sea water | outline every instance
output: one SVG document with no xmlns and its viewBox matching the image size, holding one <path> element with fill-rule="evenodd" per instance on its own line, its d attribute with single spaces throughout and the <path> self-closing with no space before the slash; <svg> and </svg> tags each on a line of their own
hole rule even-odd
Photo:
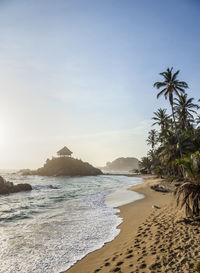
<svg viewBox="0 0 200 273">
<path fill-rule="evenodd" d="M 114 207 L 142 198 L 138 193 L 124 190 L 129 187 L 141 183 L 142 179 L 124 176 L 107 175 L 84 177 L 56 177 L 24 176 L 13 174 L 4 173 L 3 177 L 7 180 L 17 183 L 30 183 L 34 189 L 30 192 L 24 192 L 1 196 L 0 197 L 0 273 L 58 273 L 68 269 L 76 262 L 89 253 L 101 247 L 107 242 L 112 240 L 118 235 L 120 231 L 117 227 L 123 220 L 115 214 L 120 211 Z M 55 187 L 53 190 L 51 185 Z"/>
</svg>

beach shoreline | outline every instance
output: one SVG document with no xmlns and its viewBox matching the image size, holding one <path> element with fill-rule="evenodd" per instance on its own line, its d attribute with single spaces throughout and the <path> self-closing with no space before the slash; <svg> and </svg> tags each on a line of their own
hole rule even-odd
<svg viewBox="0 0 200 273">
<path fill-rule="evenodd" d="M 156 191 L 150 188 L 154 185 L 159 184 L 165 185 L 170 188 L 174 186 L 152 175 L 145 175 L 141 176 L 135 175 L 144 179 L 144 183 L 132 187 L 129 189 L 144 195 L 144 198 L 119 207 L 120 211 L 119 216 L 124 220 L 118 227 L 120 231 L 119 235 L 113 240 L 105 244 L 102 248 L 90 253 L 65 272 L 70 273 L 106 273 L 110 272 L 127 273 L 195 273 L 194 267 L 200 260 L 200 223 L 199 219 L 192 219 L 186 218 L 184 210 L 177 208 L 173 191 L 166 193 Z"/>
<path fill-rule="evenodd" d="M 119 235 L 115 239 L 110 242 L 106 243 L 103 247 L 95 251 L 90 253 L 83 258 L 66 271 L 64 272 L 71 273 L 78 273 L 108 272 L 111 270 L 110 265 L 105 266 L 106 262 L 110 257 L 114 258 L 116 254 L 116 250 L 120 251 L 119 256 L 126 249 L 130 248 L 130 243 L 133 238 L 136 234 L 138 228 L 152 212 L 156 210 L 151 206 L 156 205 L 160 207 L 163 207 L 170 203 L 172 199 L 172 193 L 164 193 L 156 192 L 150 189 L 150 186 L 161 182 L 161 180 L 151 175 L 133 175 L 133 176 L 142 178 L 145 181 L 141 184 L 128 188 L 141 194 L 145 197 L 125 205 L 118 207 L 120 210 L 119 217 L 123 219 L 123 222 L 117 227 L 120 231 Z M 131 272 L 129 268 L 129 271 L 122 271 L 125 272 Z"/>
</svg>

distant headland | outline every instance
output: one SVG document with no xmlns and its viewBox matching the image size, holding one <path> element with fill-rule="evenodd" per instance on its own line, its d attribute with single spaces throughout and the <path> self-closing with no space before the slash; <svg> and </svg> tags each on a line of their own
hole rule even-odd
<svg viewBox="0 0 200 273">
<path fill-rule="evenodd" d="M 66 146 L 57 152 L 58 156 L 51 159 L 47 159 L 46 162 L 43 167 L 39 168 L 36 170 L 32 170 L 26 169 L 22 170 L 21 169 L 19 173 L 23 175 L 31 175 L 52 176 L 92 176 L 101 175 L 102 171 L 99 169 L 94 167 L 88 163 L 78 159 L 71 157 L 72 153 Z"/>
<path fill-rule="evenodd" d="M 139 165 L 139 160 L 137 158 L 133 157 L 125 157 L 127 158 L 122 157 L 120 158 L 118 158 L 111 162 L 107 162 L 105 167 L 103 167 L 100 169 L 107 171 L 133 171 L 137 169 L 138 169 Z"/>
</svg>

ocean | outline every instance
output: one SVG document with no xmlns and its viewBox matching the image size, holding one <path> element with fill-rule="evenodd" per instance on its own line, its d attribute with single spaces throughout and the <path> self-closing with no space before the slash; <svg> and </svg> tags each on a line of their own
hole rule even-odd
<svg viewBox="0 0 200 273">
<path fill-rule="evenodd" d="M 125 190 L 129 187 L 143 182 L 140 178 L 130 177 L 119 175 L 107 175 L 84 177 L 57 177 L 23 176 L 4 172 L 2 175 L 7 180 L 17 183 L 30 183 L 34 189 L 30 192 L 24 192 L 0 196 L 0 273 L 59 273 L 68 269 L 75 263 L 89 253 L 100 248 L 107 242 L 111 241 L 118 235 L 120 231 L 117 227 L 123 220 L 115 214 L 120 211 L 116 207 L 144 197 L 136 192 Z M 52 189 L 51 185 L 57 188 Z"/>
</svg>

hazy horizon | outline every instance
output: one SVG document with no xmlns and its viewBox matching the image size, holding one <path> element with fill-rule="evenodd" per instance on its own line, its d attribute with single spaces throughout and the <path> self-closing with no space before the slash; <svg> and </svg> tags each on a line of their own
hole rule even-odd
<svg viewBox="0 0 200 273">
<path fill-rule="evenodd" d="M 151 128 L 153 111 L 161 107 L 167 107 L 167 102 L 163 99 L 156 100 L 157 91 L 153 87 L 153 83 L 160 79 L 158 74 L 173 65 L 175 70 L 180 69 L 180 80 L 186 81 L 190 88 L 188 95 L 194 97 L 196 101 L 200 98 L 198 82 L 200 75 L 199 63 L 200 41 L 199 29 L 200 19 L 199 15 L 200 3 L 195 0 L 190 1 L 182 0 L 162 2 L 157 0 L 125 1 L 111 0 L 94 1 L 88 0 L 48 1 L 18 0 L 0 1 L 0 115 L 0 169 L 38 168 L 43 165 L 46 159 L 56 155 L 58 150 L 66 146 L 73 152 L 73 156 L 88 162 L 96 166 L 104 166 L 107 161 L 111 161 L 119 157 L 135 157 L 140 158 L 146 155 L 147 149 L 146 140 L 148 132 Z"/>
</svg>

